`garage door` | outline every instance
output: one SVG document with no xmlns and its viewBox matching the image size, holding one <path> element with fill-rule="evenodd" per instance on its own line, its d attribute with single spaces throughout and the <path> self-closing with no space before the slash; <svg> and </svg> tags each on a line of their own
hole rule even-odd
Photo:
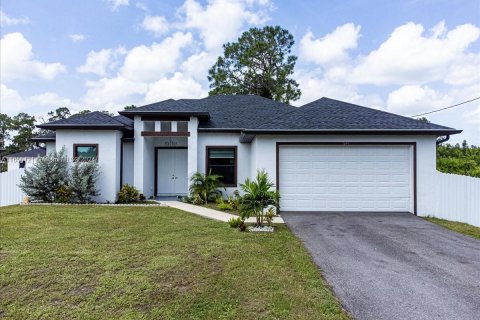
<svg viewBox="0 0 480 320">
<path fill-rule="evenodd" d="M 364 146 L 343 146 L 297 146 L 279 145 L 279 187 L 281 198 L 281 211 L 376 211 L 413 212 L 413 191 L 412 146 Z"/>
</svg>

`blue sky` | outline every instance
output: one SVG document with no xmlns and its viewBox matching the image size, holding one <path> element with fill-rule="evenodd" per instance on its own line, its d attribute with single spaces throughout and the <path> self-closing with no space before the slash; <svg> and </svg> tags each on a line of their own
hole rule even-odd
<svg viewBox="0 0 480 320">
<path fill-rule="evenodd" d="M 1 5 L 1 94 L 0 109 L 2 113 L 15 114 L 21 111 L 39 116 L 56 107 L 67 106 L 76 111 L 84 109 L 117 111 L 130 104 L 138 105 L 170 98 L 195 98 L 205 96 L 208 91 L 206 72 L 221 52 L 222 42 L 235 40 L 242 32 L 253 26 L 279 25 L 289 30 L 295 37 L 294 53 L 299 57 L 294 76 L 300 84 L 303 93 L 298 105 L 326 96 L 409 116 L 447 106 L 480 96 L 480 3 L 476 1 L 409 0 L 401 1 L 284 1 L 262 0 L 160 1 L 124 0 L 46 1 L 2 0 Z M 452 141 L 464 139 L 480 146 L 480 105 L 477 101 L 450 110 L 428 115 L 431 121 L 465 130 Z"/>
</svg>

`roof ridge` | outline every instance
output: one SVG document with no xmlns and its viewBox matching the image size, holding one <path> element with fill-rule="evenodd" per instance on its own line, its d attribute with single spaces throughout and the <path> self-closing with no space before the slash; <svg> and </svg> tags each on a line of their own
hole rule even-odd
<svg viewBox="0 0 480 320">
<path fill-rule="evenodd" d="M 410 121 L 416 121 L 421 123 L 425 123 L 423 121 L 409 117 L 379 109 L 373 108 L 368 107 L 356 104 L 335 99 L 327 97 L 323 97 L 321 98 L 313 101 L 302 106 L 303 107 L 307 106 L 316 102 L 323 99 L 350 105 L 359 108 L 361 108 L 376 112 L 380 112 L 386 114 L 391 115 L 409 120 Z M 448 127 L 441 125 L 439 125 L 435 123 L 429 122 L 429 124 L 434 124 L 432 125 L 440 126 L 447 129 L 453 129 L 455 128 Z"/>
<path fill-rule="evenodd" d="M 427 123 L 389 112 L 329 98 L 323 97 L 299 107 L 292 111 L 284 113 L 274 117 L 264 119 L 258 130 L 323 130 L 327 131 L 340 130 L 404 130 L 442 131 L 459 133 L 459 131 L 452 128 L 432 123 Z"/>
</svg>

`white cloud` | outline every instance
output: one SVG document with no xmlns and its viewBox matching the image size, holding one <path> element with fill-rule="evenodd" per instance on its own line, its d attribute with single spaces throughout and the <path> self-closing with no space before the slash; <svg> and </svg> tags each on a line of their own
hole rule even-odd
<svg viewBox="0 0 480 320">
<path fill-rule="evenodd" d="M 69 37 L 74 43 L 79 42 L 85 40 L 85 35 L 81 34 L 70 34 Z"/>
<path fill-rule="evenodd" d="M 42 106 L 52 108 L 64 107 L 68 107 L 71 111 L 79 108 L 79 105 L 68 98 L 62 97 L 56 93 L 52 92 L 47 92 L 32 96 L 29 99 L 28 104 L 34 106 Z"/>
<path fill-rule="evenodd" d="M 147 90 L 148 86 L 144 83 L 127 79 L 121 76 L 118 76 L 114 78 L 103 78 L 98 81 L 88 81 L 86 84 L 88 90 L 83 100 L 84 100 L 85 104 L 94 109 L 99 109 L 103 110 L 108 107 L 111 110 L 117 110 L 123 106 L 132 104 L 136 101 L 135 95 L 143 95 Z"/>
<path fill-rule="evenodd" d="M 24 98 L 15 90 L 8 87 L 3 84 L 0 84 L 0 113 L 5 113 L 11 115 L 15 115 L 20 112 L 24 112 L 35 115 L 42 114 L 59 107 L 67 107 L 72 111 L 79 111 L 82 106 L 68 98 L 59 95 L 53 92 L 47 92 Z"/>
<path fill-rule="evenodd" d="M 453 103 L 453 100 L 451 96 L 438 92 L 428 86 L 406 85 L 394 91 L 389 94 L 387 102 L 388 107 L 388 111 L 398 113 L 404 115 L 412 115 L 429 111 L 447 106 Z"/>
<path fill-rule="evenodd" d="M 145 103 L 150 103 L 172 98 L 174 99 L 189 98 L 199 98 L 204 97 L 207 93 L 198 82 L 188 77 L 185 77 L 182 73 L 178 72 L 170 78 L 162 78 L 150 85 L 148 91 L 145 96 Z"/>
<path fill-rule="evenodd" d="M 111 49 L 103 49 L 97 52 L 93 51 L 88 52 L 87 58 L 85 64 L 77 68 L 77 71 L 81 73 L 93 73 L 101 76 L 105 76 L 107 72 L 108 65 L 110 64 Z"/>
<path fill-rule="evenodd" d="M 302 97 L 294 103 L 299 106 L 318 99 L 322 97 L 327 97 L 344 101 L 358 104 L 373 108 L 379 109 L 385 104 L 378 94 L 362 94 L 356 86 L 346 83 L 337 82 L 333 81 L 326 77 L 318 70 L 311 71 L 299 70 L 295 75 L 302 91 Z"/>
<path fill-rule="evenodd" d="M 103 49 L 99 51 L 91 51 L 88 53 L 86 61 L 84 65 L 78 67 L 77 71 L 81 73 L 92 73 L 101 76 L 106 76 L 108 72 L 116 67 L 118 63 L 118 58 L 126 54 L 126 50 L 122 47 L 115 49 Z"/>
<path fill-rule="evenodd" d="M 352 22 L 338 27 L 332 32 L 319 39 L 315 39 L 314 34 L 309 31 L 303 37 L 300 42 L 300 55 L 305 61 L 312 62 L 319 64 L 326 64 L 334 62 L 343 61 L 348 58 L 347 50 L 357 48 L 357 42 L 360 36 L 360 26 L 355 26 Z"/>
<path fill-rule="evenodd" d="M 0 113 L 3 113 L 11 115 L 19 113 L 23 109 L 24 102 L 22 98 L 18 92 L 14 90 L 9 88 L 5 84 L 0 84 Z"/>
<path fill-rule="evenodd" d="M 447 73 L 445 77 L 445 83 L 452 85 L 462 86 L 476 83 L 480 83 L 480 53 L 466 53 L 456 59 L 454 63 L 450 64 L 448 68 Z"/>
<path fill-rule="evenodd" d="M 137 81 L 152 81 L 161 78 L 167 73 L 175 71 L 178 61 L 181 56 L 181 50 L 192 43 L 192 34 L 177 32 L 170 37 L 166 38 L 160 43 L 154 43 L 150 46 L 143 45 L 135 47 L 129 51 L 125 59 L 124 65 L 121 69 L 121 73 L 125 78 Z"/>
<path fill-rule="evenodd" d="M 2 72 L 2 80 L 7 81 L 14 79 L 21 79 L 42 78 L 48 80 L 54 79 L 57 75 L 66 71 L 65 66 L 60 63 L 45 63 L 34 59 L 33 57 L 32 46 L 24 37 L 21 33 L 8 33 L 1 40 L 0 46 L 2 49 L 2 53 L 0 56 L 0 65 Z"/>
<path fill-rule="evenodd" d="M 478 92 L 480 92 L 480 83 L 472 85 L 459 87 L 442 87 L 436 88 L 429 86 L 419 86 L 411 85 L 403 86 L 398 89 L 391 92 L 388 98 L 388 106 L 387 111 L 398 113 L 406 116 L 410 116 L 443 108 L 466 101 L 478 96 Z M 469 143 L 479 144 L 480 122 L 480 104 L 476 101 L 438 112 L 424 115 L 429 121 L 454 128 L 460 129 L 465 131 L 460 135 L 451 136 L 453 143 L 466 139 Z"/>
<path fill-rule="evenodd" d="M 479 126 L 478 129 L 480 132 L 480 105 L 478 105 L 476 109 L 470 112 L 467 112 L 465 115 L 465 120 L 470 123 L 475 124 Z"/>
<path fill-rule="evenodd" d="M 185 60 L 181 65 L 181 69 L 185 74 L 190 76 L 196 79 L 205 81 L 207 79 L 208 71 L 215 62 L 218 56 L 212 54 L 204 51 L 199 53 L 192 55 Z"/>
<path fill-rule="evenodd" d="M 136 2 L 135 6 L 141 10 L 147 12 L 149 11 L 147 5 L 141 2 Z"/>
<path fill-rule="evenodd" d="M 0 26 L 12 26 L 22 24 L 29 24 L 30 22 L 30 20 L 29 19 L 25 17 L 19 18 L 15 18 L 9 17 L 6 13 L 1 10 L 0 11 Z"/>
<path fill-rule="evenodd" d="M 111 5 L 113 10 L 115 10 L 120 7 L 123 6 L 128 6 L 129 4 L 129 0 L 107 0 L 110 4 Z"/>
<path fill-rule="evenodd" d="M 140 45 L 132 48 L 126 52 L 124 62 L 117 68 L 111 68 L 112 54 L 109 48 L 97 52 L 93 51 L 88 54 L 85 64 L 76 69 L 80 72 L 94 73 L 103 77 L 99 80 L 86 82 L 87 91 L 82 101 L 90 106 L 114 108 L 127 104 L 158 100 L 164 97 L 198 97 L 206 95 L 206 78 L 208 70 L 216 59 L 223 43 L 234 38 L 248 24 L 262 24 L 269 18 L 268 13 L 274 8 L 269 0 L 213 0 L 204 5 L 194 0 L 186 0 L 170 24 L 164 16 L 147 15 L 141 23 L 142 27 L 158 36 L 163 35 L 173 30 L 178 30 L 159 42 L 155 42 L 150 45 Z M 204 50 L 199 50 L 199 43 L 194 41 L 193 32 L 198 33 L 202 40 L 200 44 Z M 147 6 L 137 2 L 137 7 L 145 11 Z M 116 70 L 116 76 L 108 75 Z"/>
<path fill-rule="evenodd" d="M 210 1 L 204 6 L 194 0 L 186 0 L 180 10 L 181 19 L 182 19 L 181 27 L 186 28 L 197 29 L 200 33 L 201 38 L 203 39 L 206 50 L 219 50 L 224 43 L 232 40 L 239 35 L 240 31 L 245 24 L 261 25 L 269 20 L 269 14 L 272 9 L 272 6 L 269 1 L 214 0 Z"/>
<path fill-rule="evenodd" d="M 175 76 L 170 79 L 168 76 L 175 71 L 178 66 L 178 60 L 181 55 L 181 50 L 192 42 L 192 34 L 177 32 L 170 37 L 166 38 L 161 43 L 154 43 L 150 46 L 141 45 L 133 48 L 126 52 L 126 57 L 116 76 L 111 78 L 105 77 L 97 81 L 88 81 L 86 84 L 87 88 L 87 92 L 84 98 L 84 103 L 100 108 L 106 107 L 109 108 L 121 107 L 127 104 L 138 103 L 149 90 L 151 97 L 156 90 L 157 86 L 151 87 L 154 82 L 161 80 L 165 81 L 169 79 L 174 82 L 182 80 L 182 83 L 192 84 L 193 82 L 186 81 L 185 77 L 180 78 Z M 84 66 L 80 67 L 79 71 L 87 72 L 94 72 L 99 75 L 107 73 L 109 63 L 112 52 L 110 49 L 105 49 L 98 52 L 91 52 L 87 58 L 87 62 Z M 165 94 L 169 94 L 168 90 L 164 89 Z"/>
<path fill-rule="evenodd" d="M 447 32 L 443 22 L 431 29 L 429 35 L 425 35 L 424 28 L 421 24 L 408 23 L 396 28 L 390 36 L 380 47 L 361 59 L 360 63 L 354 68 L 352 77 L 353 81 L 357 83 L 383 85 L 398 84 L 402 85 L 409 84 L 422 84 L 434 81 L 444 80 L 450 67 L 462 58 L 466 49 L 480 37 L 480 28 L 470 24 L 461 25 L 452 30 Z"/>
<path fill-rule="evenodd" d="M 170 27 L 165 17 L 163 16 L 154 16 L 146 15 L 141 25 L 145 30 L 152 32 L 155 36 L 159 36 L 163 35 L 168 32 Z"/>
</svg>

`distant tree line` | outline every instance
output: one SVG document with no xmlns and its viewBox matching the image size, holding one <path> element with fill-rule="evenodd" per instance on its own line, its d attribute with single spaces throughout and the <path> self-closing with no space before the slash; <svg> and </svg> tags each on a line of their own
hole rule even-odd
<svg viewBox="0 0 480 320">
<path fill-rule="evenodd" d="M 475 177 L 480 177 L 480 147 L 472 145 L 468 145 L 467 141 L 464 140 L 462 144 L 457 143 L 456 145 L 446 144 L 437 146 L 437 170 L 446 173 L 450 173 L 470 176 Z"/>
</svg>

